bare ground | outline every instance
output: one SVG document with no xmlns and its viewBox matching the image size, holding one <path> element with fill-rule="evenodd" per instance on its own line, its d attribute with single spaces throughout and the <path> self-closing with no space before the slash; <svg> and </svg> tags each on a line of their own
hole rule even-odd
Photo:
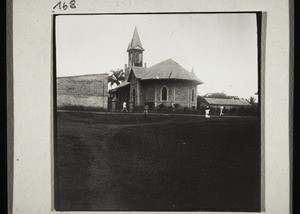
<svg viewBox="0 0 300 214">
<path fill-rule="evenodd" d="M 179 115 L 149 115 L 148 119 L 138 114 L 98 114 L 78 112 L 58 112 L 57 117 L 57 139 L 55 147 L 55 206 L 56 210 L 91 210 L 160 211 L 260 211 L 260 138 L 259 119 L 254 117 L 234 118 L 226 118 L 214 117 L 207 121 L 203 117 Z"/>
</svg>

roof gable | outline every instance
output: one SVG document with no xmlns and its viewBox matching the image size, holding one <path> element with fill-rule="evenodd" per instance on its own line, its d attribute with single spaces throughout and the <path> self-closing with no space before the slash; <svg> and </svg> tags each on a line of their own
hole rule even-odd
<svg viewBox="0 0 300 214">
<path fill-rule="evenodd" d="M 129 81 L 132 75 L 133 75 L 138 79 L 143 79 L 141 78 L 145 75 L 146 71 L 146 68 L 140 67 L 135 67 L 135 66 L 131 68 L 129 72 L 129 74 L 127 80 Z"/>
</svg>

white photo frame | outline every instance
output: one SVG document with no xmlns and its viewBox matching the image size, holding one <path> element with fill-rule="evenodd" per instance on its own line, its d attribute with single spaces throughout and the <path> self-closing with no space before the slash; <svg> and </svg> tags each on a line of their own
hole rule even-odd
<svg viewBox="0 0 300 214">
<path fill-rule="evenodd" d="M 10 173 L 12 177 L 9 195 L 12 197 L 10 206 L 12 214 L 53 213 L 61 213 L 54 210 L 53 201 L 53 190 L 54 186 L 53 177 L 53 77 L 53 53 L 52 49 L 53 33 L 53 14 L 122 13 L 161 12 L 251 12 L 259 11 L 263 12 L 262 53 L 261 95 L 262 159 L 262 173 L 266 176 L 262 178 L 264 189 L 262 196 L 262 213 L 272 214 L 277 213 L 290 213 L 291 207 L 291 200 L 290 133 L 290 124 L 289 120 L 291 99 L 290 92 L 290 71 L 292 65 L 290 54 L 292 47 L 290 43 L 290 2 L 286 0 L 225 0 L 198 1 L 194 0 L 181 1 L 177 0 L 156 1 L 120 0 L 111 1 L 99 0 L 76 0 L 76 8 L 60 9 L 54 7 L 60 0 L 45 1 L 24 0 L 20 1 L 12 1 L 11 7 L 12 27 L 12 73 L 7 72 L 12 85 L 10 85 L 13 107 L 9 109 L 9 127 L 14 128 L 9 132 L 8 139 L 10 140 L 8 154 L 11 164 Z M 109 212 L 67 212 L 71 213 L 111 213 Z M 194 212 L 198 213 L 220 213 L 218 212 Z"/>
</svg>

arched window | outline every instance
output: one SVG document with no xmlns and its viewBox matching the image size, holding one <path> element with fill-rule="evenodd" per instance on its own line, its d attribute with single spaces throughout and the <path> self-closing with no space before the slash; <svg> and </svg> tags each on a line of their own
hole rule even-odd
<svg viewBox="0 0 300 214">
<path fill-rule="evenodd" d="M 195 91 L 196 90 L 192 89 L 192 95 L 191 93 L 192 97 L 192 102 L 194 102 L 195 98 Z"/>
<path fill-rule="evenodd" d="M 168 91 L 167 87 L 164 86 L 161 90 L 161 100 L 163 101 L 167 101 L 168 99 Z"/>
</svg>

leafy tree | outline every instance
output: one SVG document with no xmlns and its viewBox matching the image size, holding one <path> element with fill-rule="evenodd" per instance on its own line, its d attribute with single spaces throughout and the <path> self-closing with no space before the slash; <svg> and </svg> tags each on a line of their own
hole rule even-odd
<svg viewBox="0 0 300 214">
<path fill-rule="evenodd" d="M 111 75 L 108 76 L 108 83 L 112 84 L 111 85 L 111 86 L 115 84 L 120 85 L 125 79 L 125 72 L 121 69 L 116 69 L 118 70 L 113 70 L 109 71 L 111 72 Z"/>
<path fill-rule="evenodd" d="M 223 99 L 227 98 L 227 95 L 225 93 L 221 92 L 216 92 L 214 93 L 210 93 L 205 95 L 204 97 L 209 98 L 225 98 Z"/>
<path fill-rule="evenodd" d="M 235 96 L 230 96 L 222 92 L 216 92 L 214 93 L 210 93 L 205 95 L 204 98 L 214 98 L 229 99 L 239 99 L 239 97 Z"/>
</svg>

